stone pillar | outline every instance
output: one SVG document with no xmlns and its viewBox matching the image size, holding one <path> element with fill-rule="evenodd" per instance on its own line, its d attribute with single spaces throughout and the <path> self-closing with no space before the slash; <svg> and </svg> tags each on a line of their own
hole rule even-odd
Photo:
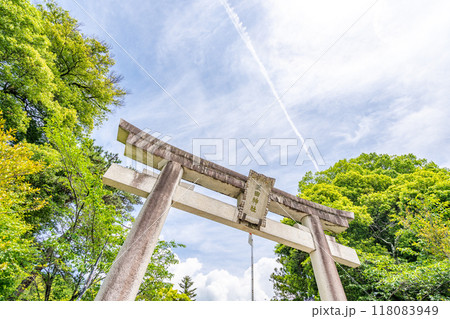
<svg viewBox="0 0 450 319">
<path fill-rule="evenodd" d="M 149 263 L 165 220 L 172 203 L 172 197 L 180 181 L 183 171 L 181 165 L 170 161 L 163 169 L 156 182 L 152 191 L 147 198 L 124 243 L 120 250 L 99 291 L 95 299 L 97 301 L 133 301 L 135 299 Z"/>
<path fill-rule="evenodd" d="M 320 220 L 317 216 L 307 215 L 302 220 L 303 224 L 310 229 L 316 249 L 310 253 L 311 261 L 316 281 L 320 295 L 321 301 L 346 301 L 347 299 L 334 261 L 324 232 Z"/>
</svg>

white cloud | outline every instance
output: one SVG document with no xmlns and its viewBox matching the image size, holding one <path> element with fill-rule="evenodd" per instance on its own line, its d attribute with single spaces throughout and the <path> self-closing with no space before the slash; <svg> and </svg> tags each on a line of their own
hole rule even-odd
<svg viewBox="0 0 450 319">
<path fill-rule="evenodd" d="M 225 137 L 236 136 L 243 137 L 284 135 L 292 130 L 286 128 L 286 121 L 275 104 L 250 130 L 249 125 L 274 99 L 257 66 L 228 19 L 225 11 L 219 2 L 199 0 L 188 3 L 127 3 L 115 1 L 109 6 L 80 0 L 81 5 L 93 16 L 153 74 L 201 124 L 202 128 L 197 128 L 120 50 L 115 48 L 118 71 L 124 75 L 134 94 L 127 98 L 127 107 L 119 111 L 114 118 L 123 117 L 138 125 L 158 130 L 164 129 L 174 135 L 178 146 L 184 147 L 182 140 L 200 136 Z M 447 69 L 450 62 L 447 53 L 449 46 L 450 20 L 446 19 L 450 3 L 438 2 L 425 6 L 419 1 L 387 1 L 379 0 L 307 73 L 283 98 L 296 125 L 302 134 L 321 142 L 318 146 L 325 157 L 334 158 L 340 154 L 333 139 L 340 137 L 357 152 L 368 146 L 376 147 L 377 137 L 384 136 L 386 140 L 399 140 L 403 146 L 414 137 L 410 131 L 401 137 L 391 135 L 398 133 L 390 126 L 402 126 L 401 119 L 389 118 L 392 112 L 383 112 L 384 116 L 375 111 L 387 111 L 395 100 L 409 98 L 414 112 L 419 104 L 435 109 L 447 107 L 443 101 L 449 101 Z M 375 1 L 270 1 L 230 2 L 246 28 L 262 61 L 279 92 L 286 90 L 305 71 L 372 5 Z M 87 30 L 102 36 L 95 24 L 70 1 L 60 1 L 66 8 L 72 6 Z M 95 135 L 100 139 L 104 136 L 115 138 L 114 123 Z M 448 162 L 448 155 L 440 154 L 441 162 Z M 100 142 L 111 146 L 105 138 Z M 428 127 L 437 123 L 425 122 Z M 429 151 L 420 149 L 427 156 Z M 439 122 L 441 132 L 443 123 Z"/>
<path fill-rule="evenodd" d="M 202 265 L 197 258 L 189 258 L 185 261 L 173 266 L 169 270 L 175 274 L 172 282 L 176 284 L 175 288 L 178 288 L 178 284 L 184 276 L 188 275 L 192 278 L 194 283 L 193 287 L 197 288 L 196 292 L 197 294 L 196 300 L 209 300 L 214 301 L 237 300 L 251 300 L 251 268 L 246 269 L 242 275 L 235 275 L 223 269 L 215 269 L 207 273 L 201 273 Z M 272 284 L 269 280 L 270 276 L 278 265 L 275 258 L 267 258 L 265 257 L 258 260 L 254 265 L 255 300 L 270 300 L 273 296 L 273 291 Z"/>
<path fill-rule="evenodd" d="M 173 272 L 174 276 L 172 279 L 172 282 L 177 284 L 181 282 L 181 279 L 185 276 L 189 276 L 192 278 L 196 273 L 200 271 L 203 266 L 198 260 L 197 258 L 188 258 L 183 262 L 181 262 L 178 264 L 171 266 L 170 271 Z"/>
<path fill-rule="evenodd" d="M 374 123 L 374 121 L 373 117 L 366 116 L 358 120 L 357 129 L 352 133 L 338 133 L 335 135 L 344 137 L 344 143 L 356 144 L 357 143 L 363 138 L 370 134 L 372 131 Z"/>
<path fill-rule="evenodd" d="M 432 153 L 442 151 L 442 145 L 448 144 L 448 136 L 450 136 L 450 130 L 447 119 L 450 118 L 450 110 L 446 107 L 441 107 L 434 105 L 432 106 L 425 106 L 416 111 L 413 111 L 397 120 L 388 130 L 390 138 L 384 142 L 381 148 L 390 153 L 402 153 L 411 152 L 421 156 Z"/>
</svg>

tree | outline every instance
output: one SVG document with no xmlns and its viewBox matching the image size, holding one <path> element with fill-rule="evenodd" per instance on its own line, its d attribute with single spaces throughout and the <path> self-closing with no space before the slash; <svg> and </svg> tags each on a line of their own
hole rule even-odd
<svg viewBox="0 0 450 319">
<path fill-rule="evenodd" d="M 27 112 L 32 115 L 28 104 L 45 105 L 45 110 L 50 110 L 56 107 L 54 102 L 52 93 L 55 89 L 54 78 L 50 63 L 53 57 L 49 49 L 49 40 L 44 34 L 41 13 L 26 0 L 11 1 L 5 0 L 0 2 L 0 107 L 6 122 L 6 128 L 12 128 L 17 130 L 18 135 L 23 136 L 31 126 Z M 35 114 L 34 118 L 38 121 L 39 114 Z M 40 126 L 44 125 L 41 120 Z"/>
<path fill-rule="evenodd" d="M 190 299 L 194 301 L 196 296 L 196 294 L 195 292 L 197 288 L 195 288 L 191 289 L 191 288 L 193 285 L 194 284 L 190 276 L 184 276 L 181 281 L 179 285 L 181 289 L 181 292 L 188 296 Z"/>
<path fill-rule="evenodd" d="M 276 245 L 275 253 L 278 257 L 278 262 L 283 266 L 279 268 L 276 268 L 271 276 L 271 279 L 274 285 L 274 300 L 288 300 L 301 301 L 312 298 L 318 295 L 317 287 L 312 279 L 314 276 L 310 262 L 309 255 L 300 251 L 284 245 Z M 294 221 L 285 219 L 283 222 L 288 224 L 293 225 Z M 305 280 L 306 277 L 310 280 Z"/>
<path fill-rule="evenodd" d="M 79 32 L 77 22 L 52 2 L 35 8 L 27 1 L 1 1 L 0 72 L 0 106 L 4 112 L 6 127 L 16 129 L 17 141 L 26 140 L 33 144 L 34 156 L 46 165 L 44 169 L 29 176 L 28 181 L 37 191 L 35 195 L 47 204 L 35 212 L 28 212 L 23 215 L 24 222 L 29 225 L 28 232 L 32 234 L 39 253 L 33 271 L 22 282 L 10 299 L 75 299 L 82 295 L 97 281 L 101 279 L 102 273 L 107 267 L 124 237 L 126 229 L 122 226 L 131 220 L 129 213 L 138 198 L 102 187 L 101 179 L 107 160 L 114 160 L 103 154 L 88 136 L 93 124 L 101 121 L 109 110 L 109 105 L 118 105 L 124 91 L 117 86 L 117 78 L 109 71 L 113 63 L 106 46 L 94 39 L 85 37 Z"/>
<path fill-rule="evenodd" d="M 172 250 L 173 248 L 184 247 L 184 245 L 178 244 L 172 241 L 168 242 L 163 241 L 159 241 L 154 251 L 149 265 L 138 293 L 136 300 L 161 301 L 185 301 L 190 300 L 188 295 L 173 289 L 173 285 L 170 281 L 174 275 L 168 271 L 170 265 L 176 264 L 179 262 Z"/>
<path fill-rule="evenodd" d="M 338 266 L 339 273 L 349 300 L 450 300 L 449 224 L 450 214 L 448 206 L 450 202 L 450 171 L 424 159 L 418 159 L 413 155 L 393 156 L 371 153 L 349 160 L 341 160 L 328 169 L 314 174 L 308 172 L 299 184 L 299 196 L 331 207 L 355 212 L 355 218 L 346 232 L 337 235 L 336 239 L 341 243 L 356 249 L 362 263 L 360 267 L 353 269 Z M 282 300 L 300 299 L 305 295 L 317 294 L 308 255 L 278 244 L 276 251 L 281 267 L 271 276 L 276 294 L 275 299 Z M 285 223 L 294 223 L 290 219 Z"/>
<path fill-rule="evenodd" d="M 92 130 L 94 124 L 100 123 L 113 106 L 120 105 L 125 91 L 117 85 L 121 78 L 110 71 L 115 62 L 110 56 L 108 47 L 97 40 L 80 34 L 78 22 L 53 2 L 47 2 L 45 6 L 34 7 L 27 0 L 5 0 L 0 2 L 0 107 L 6 120 L 6 127 L 16 129 L 18 140 L 26 139 L 31 143 L 46 143 L 44 129 L 50 117 L 59 116 L 61 120 L 59 125 L 66 127 L 75 124 L 75 128 L 78 133 Z"/>
<path fill-rule="evenodd" d="M 76 20 L 52 1 L 34 7 L 28 0 L 1 0 L 0 5 L 0 108 L 5 130 L 10 133 L 1 147 L 9 152 L 22 150 L 29 170 L 1 191 L 3 209 L 14 209 L 15 214 L 2 214 L 0 225 L 2 232 L 0 259 L 0 283 L 5 283 L 0 298 L 14 300 L 92 300 L 119 250 L 133 219 L 131 215 L 135 205 L 141 203 L 138 197 L 103 185 L 101 178 L 111 163 L 119 163 L 117 155 L 105 152 L 89 137 L 93 127 L 103 121 L 111 110 L 120 105 L 125 91 L 119 85 L 120 78 L 111 69 L 114 64 L 106 44 L 82 34 Z M 13 160 L 3 162 L 6 172 L 19 172 L 19 165 L 13 162 L 21 158 L 18 152 Z M 165 285 L 166 290 L 158 289 L 159 298 L 182 298 Z M 165 269 L 156 266 L 154 273 L 158 280 L 169 276 Z M 160 248 L 160 254 L 168 253 L 169 246 Z M 167 260 L 166 267 L 173 261 Z"/>
<path fill-rule="evenodd" d="M 52 144 L 39 147 L 40 153 L 47 162 L 47 167 L 41 174 L 32 176 L 34 184 L 46 185 L 37 194 L 42 198 L 46 198 L 48 203 L 37 212 L 25 215 L 25 221 L 34 226 L 33 235 L 40 252 L 34 273 L 23 280 L 23 284 L 15 294 L 17 298 L 29 300 L 74 300 L 82 297 L 92 287 L 103 278 L 124 240 L 127 230 L 124 226 L 133 220 L 123 205 L 111 205 L 111 198 L 119 200 L 118 194 L 104 188 L 101 181 L 102 171 L 91 159 L 95 153 L 92 142 L 88 137 L 82 140 L 76 138 L 69 129 L 55 128 L 57 121 L 49 122 L 45 132 Z M 45 183 L 36 183 L 42 178 L 46 178 Z"/>
<path fill-rule="evenodd" d="M 27 175 L 39 172 L 43 167 L 42 163 L 32 160 L 33 153 L 30 146 L 25 143 L 14 144 L 13 130 L 4 131 L 4 121 L 0 113 L 0 235 L 0 301 L 12 293 L 19 283 L 19 278 L 27 275 L 32 268 L 31 265 L 36 261 L 37 251 L 29 234 L 32 227 L 25 222 L 23 217 L 25 213 L 35 211 L 46 203 L 35 197 L 37 190 L 24 180 Z"/>
</svg>

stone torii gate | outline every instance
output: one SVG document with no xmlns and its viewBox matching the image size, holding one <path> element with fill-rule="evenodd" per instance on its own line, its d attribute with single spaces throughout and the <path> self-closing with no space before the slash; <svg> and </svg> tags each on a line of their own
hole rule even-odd
<svg viewBox="0 0 450 319">
<path fill-rule="evenodd" d="M 338 234 L 348 228 L 348 221 L 354 218 L 354 213 L 335 209 L 300 198 L 273 187 L 275 180 L 252 171 L 248 177 L 179 149 L 156 138 L 121 119 L 117 139 L 125 145 L 125 156 L 161 171 L 159 175 L 152 173 L 142 173 L 114 164 L 108 169 L 103 178 L 104 184 L 147 198 L 98 293 L 95 300 L 135 300 L 137 294 L 170 207 L 174 207 L 237 229 L 257 235 L 309 253 L 321 300 L 346 300 L 345 293 L 336 268 L 335 262 L 352 267 L 358 267 L 360 263 L 355 250 L 337 243 L 334 237 L 324 234 L 325 230 Z M 182 179 L 237 199 L 237 207 L 193 191 L 193 185 L 181 182 Z M 293 219 L 299 223 L 291 226 L 266 218 L 268 211 Z"/>
</svg>

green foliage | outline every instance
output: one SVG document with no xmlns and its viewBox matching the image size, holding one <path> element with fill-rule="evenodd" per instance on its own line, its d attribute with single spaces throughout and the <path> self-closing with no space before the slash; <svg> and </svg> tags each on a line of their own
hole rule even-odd
<svg viewBox="0 0 450 319">
<path fill-rule="evenodd" d="M 328 169 L 314 174 L 308 172 L 299 184 L 300 197 L 335 208 L 355 212 L 355 217 L 347 231 L 336 236 L 338 241 L 357 250 L 362 263 L 359 268 L 351 269 L 337 266 L 349 300 L 450 300 L 450 235 L 449 228 L 450 210 L 450 171 L 411 155 L 395 156 L 371 154 L 361 154 L 357 159 L 341 160 Z M 311 274 L 307 254 L 278 244 L 276 251 L 282 267 L 272 275 L 277 299 L 300 300 L 306 295 L 315 294 L 308 288 L 314 284 L 314 278 Z"/>
<path fill-rule="evenodd" d="M 190 276 L 184 276 L 182 279 L 181 283 L 179 285 L 181 289 L 181 292 L 188 296 L 190 300 L 194 300 L 192 301 L 196 300 L 194 299 L 197 295 L 195 292 L 197 288 L 191 288 L 193 285 L 194 284 Z"/>
<path fill-rule="evenodd" d="M 178 260 L 172 251 L 172 248 L 185 247 L 172 241 L 171 242 L 159 241 L 155 249 L 150 263 L 148 267 L 139 291 L 136 300 L 161 301 L 190 301 L 189 296 L 183 292 L 179 292 L 173 288 L 173 284 L 170 281 L 174 275 L 168 271 L 169 265 L 177 264 Z"/>
<path fill-rule="evenodd" d="M 313 279 L 314 275 L 309 259 L 309 255 L 300 251 L 288 247 L 284 245 L 276 245 L 275 254 L 279 256 L 278 260 L 282 266 L 281 268 L 276 268 L 274 272 L 271 276 L 271 280 L 273 281 L 275 295 L 273 300 L 291 300 L 300 301 L 318 296 L 317 288 Z M 293 220 L 287 220 L 285 222 L 291 221 Z"/>
<path fill-rule="evenodd" d="M 19 141 L 26 138 L 28 142 L 41 143 L 46 141 L 43 129 L 49 119 L 55 116 L 60 118 L 59 126 L 68 127 L 76 123 L 76 129 L 79 133 L 84 129 L 92 130 L 94 124 L 100 122 L 110 110 L 110 106 L 120 105 L 122 96 L 126 93 L 117 84 L 121 79 L 109 70 L 114 64 L 106 45 L 92 38 L 86 37 L 79 32 L 77 22 L 65 11 L 50 2 L 43 6 L 33 7 L 27 0 L 1 0 L 0 5 L 0 109 L 4 115 L 8 128 L 17 129 Z"/>
<path fill-rule="evenodd" d="M 11 129 L 4 132 L 4 125 L 5 122 L 0 111 L 0 213 L 13 213 L 36 210 L 44 205 L 44 202 L 32 196 L 39 190 L 30 185 L 26 180 L 26 175 L 34 174 L 42 170 L 42 164 L 31 159 L 33 155 L 31 144 L 23 143 L 19 143 L 14 145 L 15 139 L 12 135 L 14 133 Z"/>
<path fill-rule="evenodd" d="M 47 2 L 46 6 L 38 6 L 43 18 L 45 34 L 50 42 L 49 50 L 53 56 L 53 71 L 57 88 L 55 92 L 55 98 L 62 107 L 76 111 L 78 122 L 85 128 L 92 129 L 94 124 L 101 122 L 110 111 L 112 106 L 117 106 L 121 104 L 121 97 L 126 93 L 117 85 L 121 78 L 109 70 L 114 65 L 114 61 L 109 54 L 109 49 L 107 45 L 93 38 L 86 37 L 80 33 L 77 21 L 69 16 L 68 12 L 62 9 L 52 2 Z"/>
<path fill-rule="evenodd" d="M 39 191 L 40 197 L 45 199 L 48 204 L 37 212 L 25 214 L 24 219 L 31 225 L 35 225 L 32 231 L 40 251 L 39 262 L 30 278 L 25 278 L 24 286 L 19 298 L 29 300 L 73 300 L 79 298 L 104 277 L 104 272 L 108 269 L 125 237 L 126 229 L 122 226 L 133 220 L 126 209 L 109 204 L 108 198 L 116 197 L 113 192 L 103 187 L 101 177 L 104 172 L 91 160 L 93 149 L 92 139 L 86 138 L 76 138 L 70 129 L 57 127 L 58 119 L 51 119 L 45 129 L 46 135 L 51 143 L 39 146 L 36 151 L 39 157 L 49 163 L 40 175 L 33 176 L 32 182 L 43 186 Z M 30 285 L 34 280 L 34 286 Z M 45 182 L 40 179 L 46 178 Z"/>
<path fill-rule="evenodd" d="M 14 140 L 11 130 L 4 132 L 4 121 L 0 114 L 0 300 L 5 300 L 5 296 L 12 294 L 20 282 L 20 278 L 26 276 L 31 269 L 31 265 L 36 262 L 37 250 L 29 233 L 33 227 L 24 222 L 23 216 L 27 212 L 31 212 L 37 210 L 46 203 L 34 196 L 38 190 L 32 187 L 25 179 L 27 175 L 39 172 L 43 167 L 41 163 L 32 160 L 33 153 L 28 144 L 24 143 L 13 144 Z"/>
<path fill-rule="evenodd" d="M 21 278 L 27 276 L 32 269 L 32 265 L 36 263 L 38 251 L 34 245 L 32 239 L 27 235 L 31 227 L 25 223 L 19 214 L 0 213 L 0 300 L 7 300 L 7 296 L 12 295 L 20 283 Z"/>
<path fill-rule="evenodd" d="M 410 202 L 411 208 L 405 210 L 405 216 L 398 218 L 399 222 L 404 228 L 399 231 L 400 235 L 407 236 L 411 234 L 416 236 L 417 240 L 412 242 L 413 246 L 424 250 L 438 258 L 450 259 L 450 232 L 449 228 L 450 210 L 448 209 L 449 201 L 442 202 L 433 194 L 422 200 L 414 200 Z"/>
<path fill-rule="evenodd" d="M 157 297 L 152 300 L 157 301 L 190 301 L 190 298 L 186 294 L 180 293 L 176 290 L 172 288 L 162 288 L 162 289 L 158 291 Z"/>
<path fill-rule="evenodd" d="M 26 0 L 0 0 L 0 107 L 7 124 L 7 128 L 17 129 L 19 133 L 25 133 L 30 125 L 30 119 L 27 115 L 29 105 L 45 105 L 46 109 L 51 109 L 55 107 L 52 92 L 56 89 L 52 67 L 48 64 L 54 57 L 48 49 L 50 43 L 44 33 L 43 22 L 40 12 Z"/>
<path fill-rule="evenodd" d="M 119 162 L 117 155 L 104 152 L 89 136 L 94 125 L 101 123 L 112 109 L 120 105 L 124 90 L 117 85 L 120 79 L 111 70 L 114 63 L 105 44 L 80 32 L 77 21 L 51 1 L 35 7 L 26 0 L 0 0 L 0 224 L 0 300 L 93 300 L 123 241 L 133 219 L 130 213 L 141 200 L 137 197 L 103 185 L 101 178 L 110 164 Z M 170 249 L 176 247 L 176 243 L 161 243 L 146 276 L 146 287 L 141 294 L 144 299 L 154 295 L 154 300 L 182 300 L 188 297 L 175 291 L 167 281 L 172 276 L 166 268 L 176 261 Z"/>
</svg>

